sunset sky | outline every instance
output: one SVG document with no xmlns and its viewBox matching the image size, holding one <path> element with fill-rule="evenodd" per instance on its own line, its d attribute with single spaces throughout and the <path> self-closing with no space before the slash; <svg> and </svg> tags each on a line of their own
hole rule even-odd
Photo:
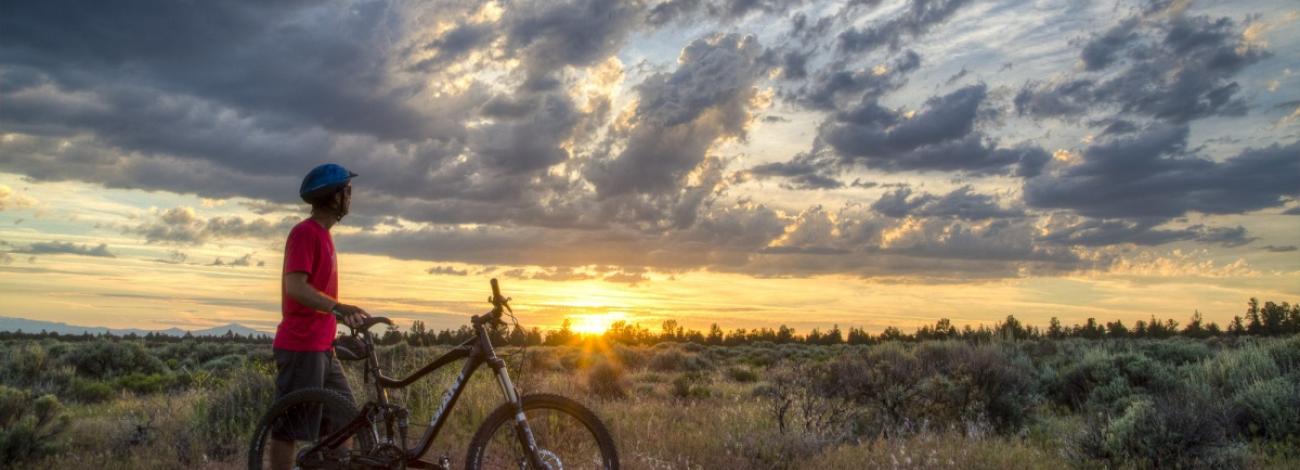
<svg viewBox="0 0 1300 470">
<path fill-rule="evenodd" d="M 356 172 L 352 212 L 332 232 L 340 253 L 340 299 L 401 321 L 453 329 L 487 308 L 488 278 L 500 278 L 526 326 L 557 327 L 566 316 L 585 326 L 620 319 L 652 328 L 671 318 L 693 328 L 816 327 L 912 328 L 948 317 L 957 325 L 991 323 L 1012 313 L 1026 322 L 1187 318 L 1196 310 L 1221 324 L 1244 310 L 1247 298 L 1297 302 L 1300 291 L 1300 4 L 1286 0 L 1215 2 L 896 0 L 821 1 L 743 0 L 444 2 L 82 2 L 48 0 L 3 3 L 0 18 L 0 316 L 114 327 L 201 329 L 234 321 L 270 332 L 279 320 L 279 280 L 285 235 L 308 212 L 295 193 L 304 174 L 319 163 L 337 162 Z"/>
</svg>

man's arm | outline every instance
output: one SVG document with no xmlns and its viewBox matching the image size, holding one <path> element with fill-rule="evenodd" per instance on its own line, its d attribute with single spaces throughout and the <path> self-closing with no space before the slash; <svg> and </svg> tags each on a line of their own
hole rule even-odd
<svg viewBox="0 0 1300 470">
<path fill-rule="evenodd" d="M 365 319 L 369 317 L 368 313 L 359 307 L 351 305 L 340 303 L 319 291 L 309 284 L 307 274 L 303 272 L 292 272 L 284 274 L 285 293 L 298 303 L 323 313 L 332 315 L 331 311 L 337 311 L 343 315 L 344 322 L 353 327 L 358 326 Z"/>
</svg>

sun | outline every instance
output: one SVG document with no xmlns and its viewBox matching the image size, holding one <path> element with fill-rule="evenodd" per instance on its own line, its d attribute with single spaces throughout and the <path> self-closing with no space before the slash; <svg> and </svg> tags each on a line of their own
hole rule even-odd
<svg viewBox="0 0 1300 470">
<path fill-rule="evenodd" d="M 592 335 L 599 335 L 605 333 L 611 325 L 615 322 L 626 319 L 626 315 L 622 312 L 610 312 L 601 314 L 580 314 L 570 315 L 567 317 L 571 322 L 571 330 L 577 333 Z"/>
</svg>

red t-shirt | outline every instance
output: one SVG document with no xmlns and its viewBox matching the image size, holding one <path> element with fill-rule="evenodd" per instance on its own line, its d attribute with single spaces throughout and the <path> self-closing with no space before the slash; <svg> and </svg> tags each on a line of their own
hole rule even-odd
<svg viewBox="0 0 1300 470">
<path fill-rule="evenodd" d="M 335 249 L 328 230 L 312 219 L 307 219 L 296 225 L 289 234 L 285 248 L 283 274 L 298 272 L 308 273 L 308 284 L 329 297 L 337 299 L 337 277 Z M 282 320 L 278 327 L 273 343 L 274 348 L 295 351 L 328 351 L 336 334 L 336 320 L 332 314 L 317 311 L 294 300 L 286 293 L 282 278 Z"/>
</svg>

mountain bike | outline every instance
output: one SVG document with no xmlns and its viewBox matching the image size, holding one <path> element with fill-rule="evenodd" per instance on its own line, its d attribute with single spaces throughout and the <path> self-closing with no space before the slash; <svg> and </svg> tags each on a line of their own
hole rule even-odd
<svg viewBox="0 0 1300 470">
<path fill-rule="evenodd" d="M 381 368 L 370 327 L 379 324 L 393 325 L 386 317 L 371 317 L 337 342 L 336 354 L 364 361 L 365 382 L 374 386 L 374 398 L 357 410 L 351 400 L 334 391 L 322 388 L 303 389 L 289 393 L 275 401 L 254 432 L 249 452 L 249 469 L 271 468 L 270 440 L 294 441 L 294 469 L 390 469 L 423 468 L 448 469 L 451 462 L 444 456 L 437 464 L 421 460 L 442 428 L 470 378 L 484 363 L 491 369 L 504 396 L 504 402 L 484 420 L 471 440 L 464 465 L 469 470 L 498 468 L 559 470 L 572 468 L 618 470 L 619 460 L 610 432 L 593 412 L 572 399 L 552 394 L 520 395 L 508 374 L 505 361 L 497 356 L 490 340 L 490 328 L 506 325 L 501 316 L 506 312 L 514 319 L 508 298 L 501 295 L 497 279 L 491 280 L 493 310 L 471 318 L 474 336 L 403 379 L 389 378 Z M 466 362 L 449 388 L 445 391 L 428 427 L 413 447 L 406 448 L 409 410 L 390 401 L 388 390 L 402 388 L 451 363 L 462 359 Z"/>
</svg>

